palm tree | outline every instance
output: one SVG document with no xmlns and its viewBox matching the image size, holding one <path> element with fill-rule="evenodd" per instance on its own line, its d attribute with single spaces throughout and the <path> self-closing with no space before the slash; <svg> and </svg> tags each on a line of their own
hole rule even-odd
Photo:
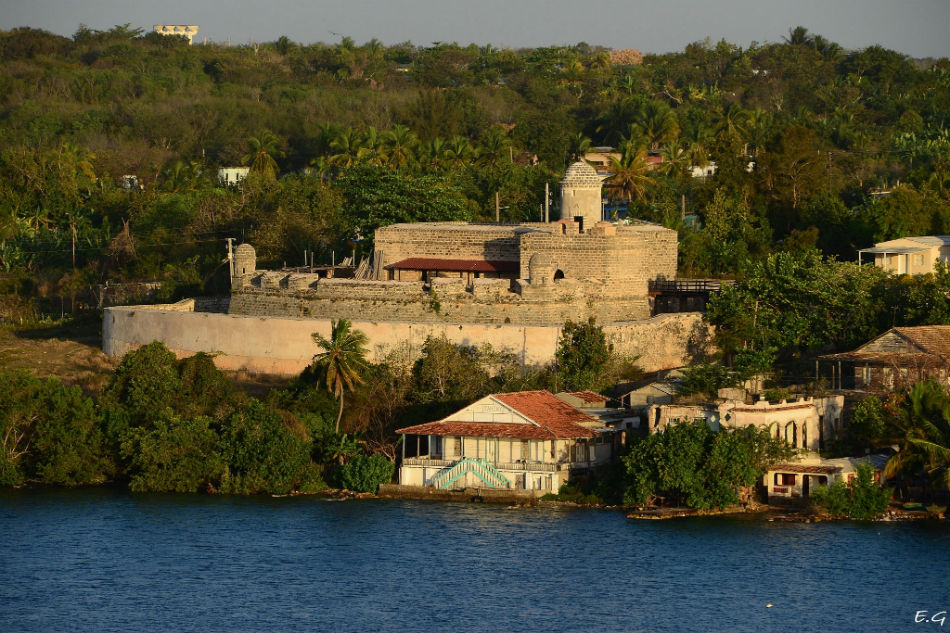
<svg viewBox="0 0 950 633">
<path fill-rule="evenodd" d="M 611 170 L 615 174 L 606 182 L 611 189 L 611 197 L 622 200 L 631 201 L 645 198 L 646 188 L 655 184 L 655 180 L 646 175 L 650 167 L 647 161 L 647 153 L 642 149 L 631 149 L 625 151 L 620 161 L 611 157 Z"/>
<path fill-rule="evenodd" d="M 648 101 L 641 104 L 634 115 L 634 119 L 630 126 L 630 138 L 641 137 L 646 138 L 651 150 L 657 150 L 661 144 L 668 144 L 674 142 L 679 137 L 680 129 L 677 117 L 674 111 L 664 103 L 656 101 Z"/>
<path fill-rule="evenodd" d="M 329 162 L 333 165 L 343 168 L 347 168 L 351 167 L 359 162 L 362 154 L 366 154 L 363 148 L 363 135 L 356 129 L 351 127 L 336 129 L 336 134 L 329 143 L 330 150 L 334 152 L 329 158 Z"/>
<path fill-rule="evenodd" d="M 437 137 L 429 141 L 421 144 L 418 148 L 416 153 L 417 161 L 426 164 L 434 169 L 438 169 L 442 167 L 446 158 L 446 146 L 445 141 L 441 138 Z"/>
<path fill-rule="evenodd" d="M 578 132 L 569 136 L 569 157 L 571 161 L 581 160 L 592 148 L 592 140 L 586 136 L 582 132 Z"/>
<path fill-rule="evenodd" d="M 407 165 L 413 157 L 413 150 L 418 144 L 418 138 L 408 127 L 401 125 L 395 125 L 392 129 L 384 133 L 383 137 L 385 142 L 388 154 L 388 162 L 390 166 L 395 169 Z"/>
<path fill-rule="evenodd" d="M 352 391 L 354 386 L 363 382 L 360 372 L 368 367 L 365 359 L 367 336 L 362 332 L 351 328 L 351 322 L 344 318 L 331 321 L 331 337 L 327 339 L 317 332 L 312 334 L 313 340 L 323 351 L 313 356 L 312 366 L 324 375 L 327 388 L 339 401 L 339 410 L 335 430 L 338 434 L 344 403 L 344 394 L 346 390 Z"/>
<path fill-rule="evenodd" d="M 356 153 L 360 163 L 366 163 L 374 165 L 381 165 L 386 163 L 385 148 L 383 142 L 383 137 L 374 126 L 369 126 L 362 134 L 362 148 Z"/>
<path fill-rule="evenodd" d="M 478 163 L 492 170 L 503 160 L 509 156 L 509 152 L 510 140 L 502 127 L 494 126 L 487 131 L 481 138 L 476 152 Z"/>
<path fill-rule="evenodd" d="M 782 37 L 788 45 L 810 45 L 813 41 L 813 37 L 808 32 L 807 28 L 802 26 L 798 26 L 793 29 L 789 29 L 789 37 Z"/>
<path fill-rule="evenodd" d="M 888 460 L 884 470 L 884 477 L 891 477 L 901 472 L 911 474 L 923 467 L 935 484 L 950 491 L 950 391 L 934 380 L 917 382 L 906 394 L 897 413 L 892 419 L 891 432 L 894 440 L 900 442 L 900 450 Z"/>
<path fill-rule="evenodd" d="M 250 166 L 250 172 L 268 180 L 275 180 L 279 169 L 273 156 L 281 156 L 283 152 L 279 150 L 280 141 L 273 133 L 265 129 L 256 137 L 250 137 L 247 141 L 249 152 L 241 160 Z"/>
<path fill-rule="evenodd" d="M 745 122 L 745 135 L 744 139 L 751 147 L 751 154 L 755 159 L 759 152 L 766 144 L 772 133 L 773 121 L 773 114 L 760 108 L 756 108 L 749 112 Z"/>
<path fill-rule="evenodd" d="M 460 168 L 471 163 L 474 155 L 474 149 L 468 139 L 457 135 L 448 141 L 445 148 L 445 157 L 450 165 L 456 168 Z"/>
</svg>

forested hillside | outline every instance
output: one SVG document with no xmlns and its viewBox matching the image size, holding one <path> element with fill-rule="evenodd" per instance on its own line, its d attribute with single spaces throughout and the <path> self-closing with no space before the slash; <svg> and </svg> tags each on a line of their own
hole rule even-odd
<svg viewBox="0 0 950 633">
<path fill-rule="evenodd" d="M 80 27 L 71 39 L 24 27 L 0 35 L 0 317 L 29 318 L 70 296 L 89 303 L 98 284 L 128 280 L 161 280 L 160 298 L 225 291 L 224 237 L 253 241 L 265 266 L 301 262 L 305 250 L 318 252 L 317 260 L 367 252 L 374 228 L 387 222 L 447 219 L 493 220 L 498 192 L 504 221 L 538 220 L 546 182 L 555 186 L 568 162 L 592 146 L 611 145 L 623 153 L 608 195 L 628 203 L 630 216 L 660 222 L 681 232 L 680 270 L 683 276 L 741 276 L 749 265 L 779 251 L 818 249 L 826 255 L 852 260 L 858 248 L 899 236 L 950 232 L 950 65 L 946 59 L 918 61 L 876 46 L 852 52 L 798 27 L 777 43 L 739 47 L 726 42 L 690 44 L 683 52 L 659 55 L 616 54 L 587 44 L 522 50 L 440 44 L 429 47 L 353 43 L 300 45 L 285 39 L 253 46 L 190 45 L 182 38 L 164 37 L 125 25 L 103 32 Z M 215 181 L 218 167 L 249 164 L 253 178 L 239 187 L 225 188 Z M 692 178 L 690 167 L 717 163 L 715 177 Z M 135 175 L 139 188 L 121 187 L 126 175 Z"/>
</svg>

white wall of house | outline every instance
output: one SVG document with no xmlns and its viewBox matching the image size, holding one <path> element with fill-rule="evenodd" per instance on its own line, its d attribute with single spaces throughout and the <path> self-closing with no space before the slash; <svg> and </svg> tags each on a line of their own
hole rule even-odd
<svg viewBox="0 0 950 633">
<path fill-rule="evenodd" d="M 249 167 L 225 167 L 219 169 L 217 174 L 219 182 L 226 185 L 233 185 L 248 178 L 249 171 Z"/>
</svg>

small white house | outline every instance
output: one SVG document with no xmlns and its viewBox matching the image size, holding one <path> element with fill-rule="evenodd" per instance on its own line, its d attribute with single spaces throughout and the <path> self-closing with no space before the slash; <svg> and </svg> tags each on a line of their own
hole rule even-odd
<svg viewBox="0 0 950 633">
<path fill-rule="evenodd" d="M 219 183 L 229 187 L 237 184 L 242 181 L 247 179 L 250 167 L 245 166 L 237 166 L 233 167 L 224 167 L 219 169 L 217 175 Z"/>
<path fill-rule="evenodd" d="M 859 265 L 863 259 L 873 259 L 874 265 L 895 274 L 925 274 L 933 272 L 937 262 L 941 261 L 945 264 L 950 264 L 950 235 L 908 237 L 877 243 L 874 247 L 859 250 Z"/>
<path fill-rule="evenodd" d="M 838 481 L 848 483 L 856 478 L 858 465 L 865 462 L 870 464 L 875 472 L 875 480 L 880 482 L 881 473 L 888 459 L 887 455 L 872 455 L 862 458 L 820 459 L 816 461 L 778 464 L 769 468 L 764 476 L 764 483 L 768 491 L 768 503 L 779 503 L 793 501 L 802 501 L 808 498 L 817 486 L 830 485 Z"/>
</svg>

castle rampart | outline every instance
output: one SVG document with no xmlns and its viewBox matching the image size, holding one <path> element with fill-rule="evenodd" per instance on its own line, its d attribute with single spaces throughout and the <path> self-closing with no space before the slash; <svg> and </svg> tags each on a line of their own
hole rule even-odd
<svg viewBox="0 0 950 633">
<path fill-rule="evenodd" d="M 201 351 L 214 354 L 216 365 L 223 369 L 289 376 L 299 374 L 319 351 L 311 336 L 315 332 L 330 337 L 331 319 L 305 319 L 274 316 L 258 317 L 194 311 L 195 299 L 164 306 L 131 306 L 106 308 L 103 322 L 103 349 L 109 355 L 120 356 L 142 345 L 159 339 L 181 358 Z M 466 345 L 489 343 L 497 350 L 511 352 L 527 366 L 539 366 L 553 361 L 561 327 L 478 323 L 457 324 L 392 321 L 354 320 L 353 327 L 365 333 L 369 340 L 369 361 L 382 361 L 388 353 L 403 346 L 410 360 L 418 357 L 427 336 L 445 336 L 450 342 Z M 681 313 L 660 316 L 640 322 L 604 326 L 605 334 L 618 352 L 639 357 L 637 362 L 646 372 L 681 366 L 689 362 L 694 349 L 705 344 L 708 332 L 699 313 Z"/>
</svg>

